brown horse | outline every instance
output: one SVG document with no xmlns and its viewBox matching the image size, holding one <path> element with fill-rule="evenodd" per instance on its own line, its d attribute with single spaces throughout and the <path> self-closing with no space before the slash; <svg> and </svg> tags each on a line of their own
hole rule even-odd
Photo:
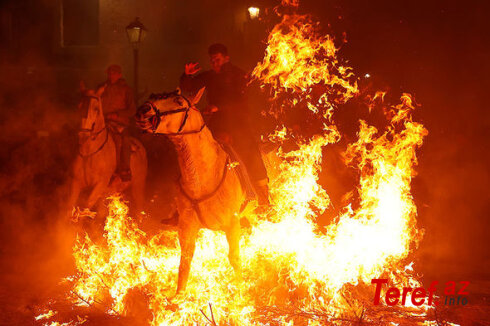
<svg viewBox="0 0 490 326">
<path fill-rule="evenodd" d="M 195 107 L 205 89 L 203 89 L 191 100 L 184 97 L 177 92 L 151 95 L 148 101 L 139 108 L 136 117 L 139 127 L 149 132 L 167 135 L 176 148 L 181 174 L 177 199 L 177 210 L 179 215 L 178 226 L 181 255 L 179 270 L 177 292 L 185 291 L 198 232 L 202 228 L 225 231 L 229 247 L 229 260 L 235 271 L 237 278 L 241 275 L 239 252 L 240 226 L 239 212 L 245 199 L 237 173 L 230 165 L 230 160 L 228 155 L 214 138 L 204 122 L 202 115 Z"/>
<path fill-rule="evenodd" d="M 86 205 L 90 210 L 94 207 L 99 198 L 107 195 L 110 188 L 111 179 L 116 169 L 116 147 L 113 139 L 105 123 L 100 97 L 105 88 L 100 88 L 97 92 L 91 91 L 86 91 L 79 106 L 82 117 L 81 127 L 79 131 L 79 152 L 73 164 L 73 177 L 68 205 L 70 211 L 77 203 L 81 190 L 86 189 L 91 189 Z M 147 161 L 146 152 L 142 144 L 137 139 L 132 139 L 130 166 L 132 177 L 130 188 L 135 211 L 140 212 L 144 199 L 144 192 L 147 169 Z"/>
</svg>

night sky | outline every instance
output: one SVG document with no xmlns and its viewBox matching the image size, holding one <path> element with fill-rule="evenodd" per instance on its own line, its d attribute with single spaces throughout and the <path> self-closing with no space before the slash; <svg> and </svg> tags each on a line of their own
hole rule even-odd
<svg viewBox="0 0 490 326">
<path fill-rule="evenodd" d="M 341 22 L 347 34 L 349 44 L 344 45 L 345 55 L 360 72 L 368 72 L 390 87 L 392 93 L 407 92 L 413 94 L 422 107 L 416 116 L 427 128 L 429 133 L 419 154 L 419 175 L 414 181 L 414 194 L 420 214 L 419 221 L 427 231 L 421 250 L 428 255 L 426 264 L 436 263 L 430 259 L 442 257 L 457 269 L 480 270 L 482 265 L 489 262 L 488 250 L 490 202 L 487 187 L 489 180 L 488 148 L 490 117 L 487 94 L 490 87 L 490 32 L 488 21 L 489 6 L 485 1 L 473 2 L 437 1 L 339 1 L 339 11 L 344 13 Z"/>
</svg>

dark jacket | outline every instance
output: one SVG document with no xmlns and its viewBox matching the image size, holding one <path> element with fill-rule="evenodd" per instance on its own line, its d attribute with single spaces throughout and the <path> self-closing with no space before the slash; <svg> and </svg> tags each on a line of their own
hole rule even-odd
<svg viewBox="0 0 490 326">
<path fill-rule="evenodd" d="M 112 84 L 106 82 L 100 86 L 107 85 L 101 97 L 103 112 L 104 110 L 104 115 L 115 114 L 117 115 L 117 122 L 128 125 L 131 117 L 136 113 L 136 107 L 135 105 L 133 91 L 124 79 L 120 78 L 116 83 Z"/>
<path fill-rule="evenodd" d="M 220 129 L 227 129 L 231 128 L 244 120 L 248 121 L 248 115 L 245 94 L 245 90 L 247 82 L 247 77 L 244 71 L 230 63 L 227 63 L 222 66 L 221 70 L 218 74 L 213 70 L 208 70 L 192 76 L 182 74 L 180 81 L 180 86 L 183 92 L 196 93 L 201 87 L 206 87 L 208 105 L 215 105 L 219 111 L 213 114 L 211 124 Z"/>
</svg>

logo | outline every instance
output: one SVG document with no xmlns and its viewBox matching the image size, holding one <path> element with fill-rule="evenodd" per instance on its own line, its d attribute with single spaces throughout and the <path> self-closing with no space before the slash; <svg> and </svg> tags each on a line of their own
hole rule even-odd
<svg viewBox="0 0 490 326">
<path fill-rule="evenodd" d="M 371 283 L 376 285 L 375 293 L 373 303 L 375 305 L 379 305 L 383 297 L 385 304 L 389 306 L 394 306 L 398 304 L 406 306 L 410 301 L 413 306 L 420 306 L 425 303 L 430 306 L 439 305 L 439 301 L 435 299 L 435 295 L 439 281 L 433 281 L 427 289 L 420 287 L 416 288 L 404 287 L 400 289 L 395 287 L 388 288 L 384 293 L 384 299 L 382 292 L 383 285 L 388 283 L 388 279 L 372 279 Z M 470 283 L 469 281 L 460 281 L 458 286 L 455 281 L 450 281 L 445 283 L 443 305 L 467 305 L 469 292 L 465 291 Z"/>
</svg>

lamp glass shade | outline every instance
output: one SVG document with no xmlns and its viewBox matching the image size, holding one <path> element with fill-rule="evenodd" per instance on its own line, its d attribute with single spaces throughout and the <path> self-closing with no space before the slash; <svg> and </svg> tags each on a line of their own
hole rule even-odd
<svg viewBox="0 0 490 326">
<path fill-rule="evenodd" d="M 137 45 L 143 41 L 145 39 L 146 35 L 146 29 L 142 23 L 140 22 L 138 18 L 135 19 L 135 20 L 126 27 L 126 30 L 129 42 L 133 45 Z"/>
<path fill-rule="evenodd" d="M 260 13 L 260 9 L 257 7 L 249 7 L 248 10 L 249 15 L 251 19 L 256 19 L 258 18 Z"/>
</svg>

